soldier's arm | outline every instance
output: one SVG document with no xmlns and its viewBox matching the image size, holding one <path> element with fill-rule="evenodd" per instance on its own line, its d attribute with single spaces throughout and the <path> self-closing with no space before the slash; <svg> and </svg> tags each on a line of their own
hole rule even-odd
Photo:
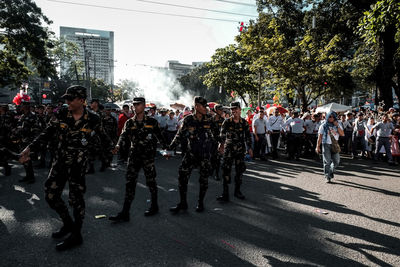
<svg viewBox="0 0 400 267">
<path fill-rule="evenodd" d="M 128 142 L 130 132 L 130 128 L 129 123 L 130 125 L 130 120 L 127 120 L 125 123 L 119 138 L 117 143 L 116 146 L 116 147 L 120 147 L 123 144 L 127 144 Z"/>
<path fill-rule="evenodd" d="M 96 125 L 94 129 L 95 133 L 99 135 L 101 141 L 101 145 L 107 150 L 111 150 L 110 151 L 114 148 L 114 144 L 113 142 L 106 132 L 103 127 L 103 125 L 101 122 L 102 120 L 100 119 L 98 123 L 94 124 Z"/>
<path fill-rule="evenodd" d="M 245 120 L 243 124 L 244 130 L 245 142 L 249 150 L 251 149 L 252 145 L 250 133 L 249 127 L 247 122 Z"/>
<path fill-rule="evenodd" d="M 227 131 L 228 125 L 228 120 L 225 120 L 222 125 L 221 128 L 221 130 L 219 136 L 219 141 L 222 146 L 225 143 Z"/>
<path fill-rule="evenodd" d="M 155 120 L 154 127 L 154 133 L 156 137 L 160 143 L 163 149 L 165 149 L 168 145 L 167 146 L 166 141 L 163 135 L 162 134 L 161 130 L 157 121 L 158 120 Z"/>
<path fill-rule="evenodd" d="M 50 121 L 45 129 L 39 134 L 37 136 L 31 143 L 29 146 L 30 149 L 34 151 L 40 149 L 41 145 L 41 144 L 49 142 L 52 138 L 53 139 L 56 132 L 56 130 L 59 126 L 59 122 L 58 118 L 54 118 L 56 119 Z"/>
<path fill-rule="evenodd" d="M 187 123 L 185 119 L 184 119 L 181 126 L 178 131 L 171 143 L 170 145 L 169 143 L 169 148 L 170 150 L 174 150 L 175 149 L 177 145 L 181 143 L 181 138 L 182 138 L 186 135 L 187 129 Z"/>
</svg>

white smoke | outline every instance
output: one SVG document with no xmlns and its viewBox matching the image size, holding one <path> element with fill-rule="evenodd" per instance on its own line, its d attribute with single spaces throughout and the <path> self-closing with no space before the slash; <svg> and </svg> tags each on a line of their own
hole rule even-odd
<svg viewBox="0 0 400 267">
<path fill-rule="evenodd" d="M 137 65 L 132 68 L 132 80 L 138 84 L 138 87 L 142 93 L 143 91 L 146 102 L 155 104 L 159 107 L 170 107 L 170 105 L 176 102 L 188 106 L 192 106 L 193 101 L 193 97 L 188 91 L 184 92 L 183 88 L 177 79 L 174 73 L 165 68 Z"/>
</svg>

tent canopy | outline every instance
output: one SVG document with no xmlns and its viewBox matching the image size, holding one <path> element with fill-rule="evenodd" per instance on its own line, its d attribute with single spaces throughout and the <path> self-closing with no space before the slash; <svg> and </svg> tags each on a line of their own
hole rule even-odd
<svg viewBox="0 0 400 267">
<path fill-rule="evenodd" d="M 318 113 L 327 113 L 331 111 L 334 111 L 338 113 L 347 111 L 352 109 L 352 107 L 336 103 L 331 103 L 317 108 L 316 111 Z"/>
</svg>

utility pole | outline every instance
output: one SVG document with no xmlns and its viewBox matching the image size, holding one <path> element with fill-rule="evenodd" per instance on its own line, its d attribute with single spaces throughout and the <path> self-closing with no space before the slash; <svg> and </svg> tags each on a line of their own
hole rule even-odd
<svg viewBox="0 0 400 267">
<path fill-rule="evenodd" d="M 258 107 L 261 107 L 260 92 L 261 92 L 262 82 L 262 78 L 261 73 L 262 71 L 260 67 L 259 74 L 259 81 L 258 96 Z"/>
<path fill-rule="evenodd" d="M 90 77 L 90 70 L 89 53 L 91 53 L 86 50 L 86 44 L 85 39 L 86 38 L 82 37 L 82 41 L 83 45 L 84 53 L 85 71 L 86 77 L 87 88 L 89 89 L 89 93 L 88 100 L 90 101 L 92 98 L 91 92 Z"/>
<path fill-rule="evenodd" d="M 96 56 L 94 53 L 94 79 L 96 79 Z"/>
</svg>

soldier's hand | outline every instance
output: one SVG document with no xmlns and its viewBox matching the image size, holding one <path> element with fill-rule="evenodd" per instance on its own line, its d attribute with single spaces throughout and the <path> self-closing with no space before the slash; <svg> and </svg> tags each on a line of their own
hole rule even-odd
<svg viewBox="0 0 400 267">
<path fill-rule="evenodd" d="M 252 159 L 253 157 L 253 150 L 250 148 L 248 151 L 249 154 Z"/>
<path fill-rule="evenodd" d="M 24 163 L 30 160 L 30 156 L 29 158 L 30 152 L 30 148 L 28 147 L 26 148 L 21 152 L 19 161 L 20 163 Z"/>
<path fill-rule="evenodd" d="M 112 151 L 112 154 L 115 155 L 118 153 L 120 146 L 118 145 L 116 146 L 115 147 Z"/>
<path fill-rule="evenodd" d="M 218 149 L 219 153 L 222 154 L 224 153 L 224 145 L 223 144 L 219 144 Z"/>
</svg>

